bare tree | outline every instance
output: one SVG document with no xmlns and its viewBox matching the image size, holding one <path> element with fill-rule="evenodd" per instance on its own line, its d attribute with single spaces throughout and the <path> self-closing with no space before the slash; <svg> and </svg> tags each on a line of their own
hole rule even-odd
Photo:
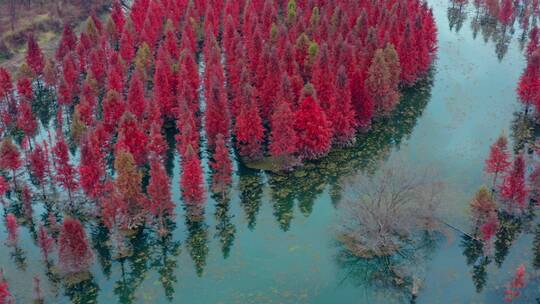
<svg viewBox="0 0 540 304">
<path fill-rule="evenodd" d="M 426 232 L 441 231 L 441 226 L 436 216 L 437 210 L 440 205 L 440 198 L 442 186 L 428 170 L 415 170 L 407 169 L 398 164 L 390 163 L 371 176 L 360 175 L 352 178 L 348 181 L 346 186 L 349 197 L 345 200 L 342 220 L 339 227 L 338 238 L 351 253 L 357 256 L 366 258 L 388 256 L 398 253 L 405 247 L 411 245 Z"/>
</svg>

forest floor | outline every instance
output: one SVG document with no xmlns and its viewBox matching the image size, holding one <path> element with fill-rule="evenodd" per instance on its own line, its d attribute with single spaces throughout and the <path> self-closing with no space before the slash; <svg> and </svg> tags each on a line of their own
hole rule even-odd
<svg viewBox="0 0 540 304">
<path fill-rule="evenodd" d="M 57 0 L 53 1 L 39 0 L 25 0 L 21 1 L 11 0 L 0 1 L 0 66 L 5 68 L 13 72 L 19 67 L 24 60 L 24 55 L 26 48 L 27 36 L 32 33 L 36 38 L 45 55 L 48 57 L 52 56 L 62 33 L 64 24 L 69 23 L 75 28 L 79 27 L 86 18 L 93 12 L 100 13 L 106 10 L 110 4 L 112 0 Z"/>
</svg>

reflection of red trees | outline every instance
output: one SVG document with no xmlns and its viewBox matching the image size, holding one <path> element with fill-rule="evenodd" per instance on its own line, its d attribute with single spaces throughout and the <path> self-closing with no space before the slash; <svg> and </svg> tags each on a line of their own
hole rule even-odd
<svg viewBox="0 0 540 304">
<path fill-rule="evenodd" d="M 334 145 L 343 146 L 354 142 L 358 128 L 367 129 L 375 117 L 391 112 L 399 102 L 398 86 L 410 86 L 427 73 L 436 49 L 436 29 L 431 11 L 418 0 L 346 1 L 172 1 L 134 0 L 128 14 L 124 14 L 119 1 L 114 0 L 110 17 L 104 24 L 94 15 L 89 17 L 79 35 L 66 25 L 53 59 L 45 58 L 36 40 L 30 35 L 25 65 L 14 82 L 8 70 L 0 69 L 0 168 L 13 176 L 8 180 L 0 176 L 0 194 L 4 195 L 8 189 L 23 190 L 15 184 L 22 166 L 21 153 L 28 162 L 33 184 L 39 187 L 47 199 L 78 201 L 84 212 L 100 216 L 106 227 L 119 229 L 140 227 L 144 223 L 158 223 L 160 230 L 165 226 L 163 218 L 173 213 L 166 159 L 171 153 L 165 132 L 175 128 L 179 131 L 175 143 L 181 158 L 180 185 L 185 203 L 199 205 L 206 199 L 201 147 L 209 147 L 213 190 L 222 192 L 230 185 L 233 165 L 229 149 L 234 147 L 243 160 L 259 160 L 267 155 L 289 167 L 303 159 L 315 159 L 326 155 Z M 67 257 L 66 271 L 83 270 L 91 258 L 82 225 L 74 219 L 65 219 L 60 254 Z M 45 122 L 44 107 L 55 108 L 56 120 Z M 33 185 L 25 181 L 23 194 L 28 198 L 36 192 Z M 39 229 L 42 247 L 50 240 L 45 230 Z M 64 189 L 56 195 L 48 195 L 47 191 L 58 185 Z M 57 132 L 39 132 L 41 123 L 45 129 L 54 124 Z M 71 248 L 74 239 L 79 239 L 85 248 Z M 82 255 L 82 265 L 75 265 L 74 254 Z"/>
<path fill-rule="evenodd" d="M 6 220 L 6 229 L 8 233 L 7 242 L 8 245 L 14 245 L 17 243 L 18 239 L 18 230 L 19 224 L 18 226 L 17 218 L 11 213 L 6 216 L 5 222 Z"/>
<path fill-rule="evenodd" d="M 506 290 L 505 291 L 505 300 L 506 302 L 510 302 L 519 297 L 521 293 L 520 290 L 524 287 L 526 283 L 525 279 L 526 275 L 525 265 L 521 264 L 516 270 L 514 277 L 508 285 Z"/>
<path fill-rule="evenodd" d="M 7 282 L 2 278 L 0 278 L 1 279 L 0 284 L 0 304 L 13 304 L 14 302 L 13 298 L 9 290 L 9 286 Z"/>
</svg>

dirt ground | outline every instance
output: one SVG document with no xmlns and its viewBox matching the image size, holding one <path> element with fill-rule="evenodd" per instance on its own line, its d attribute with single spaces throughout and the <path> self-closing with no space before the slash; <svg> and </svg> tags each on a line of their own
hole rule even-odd
<svg viewBox="0 0 540 304">
<path fill-rule="evenodd" d="M 79 26 L 92 12 L 100 13 L 106 10 L 111 4 L 112 0 L 0 0 L 0 66 L 13 71 L 21 64 L 24 59 L 27 37 L 31 32 L 38 40 L 39 44 L 46 56 L 51 56 L 54 52 L 63 29 L 63 24 L 68 23 L 75 27 Z"/>
</svg>

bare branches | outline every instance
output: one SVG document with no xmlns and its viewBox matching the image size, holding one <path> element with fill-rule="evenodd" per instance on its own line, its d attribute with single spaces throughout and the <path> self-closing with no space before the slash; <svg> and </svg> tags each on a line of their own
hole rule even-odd
<svg viewBox="0 0 540 304">
<path fill-rule="evenodd" d="M 351 179 L 346 183 L 350 194 L 344 205 L 344 212 L 343 219 L 340 224 L 339 239 L 353 254 L 363 257 L 385 256 L 394 254 L 407 244 L 414 241 L 417 236 L 423 232 L 431 232 L 440 230 L 440 225 L 436 218 L 436 214 L 440 203 L 440 196 L 442 189 L 442 184 L 435 179 L 434 175 L 427 170 L 410 170 L 397 163 L 386 165 L 378 172 L 372 176 L 359 175 Z"/>
</svg>

